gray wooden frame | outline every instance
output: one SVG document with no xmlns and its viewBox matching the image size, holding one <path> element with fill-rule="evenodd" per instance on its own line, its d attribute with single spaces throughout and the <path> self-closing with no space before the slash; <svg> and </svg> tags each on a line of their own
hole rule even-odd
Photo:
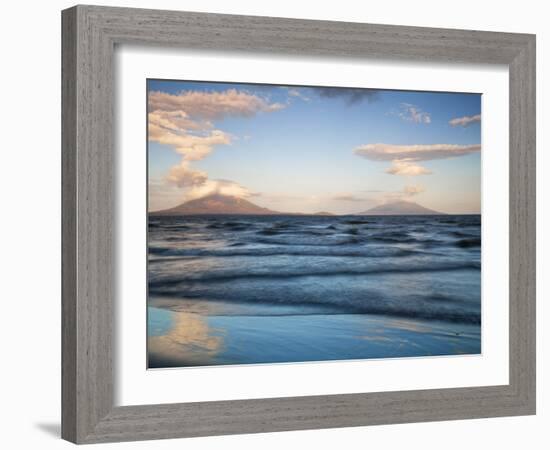
<svg viewBox="0 0 550 450">
<path fill-rule="evenodd" d="M 535 39 L 534 35 L 320 21 L 87 6 L 76 6 L 62 12 L 62 176 L 63 235 L 62 256 L 62 437 L 76 443 L 85 443 L 261 432 L 535 414 Z M 113 74 L 113 52 L 116 44 L 141 44 L 196 49 L 356 58 L 386 58 L 422 61 L 506 64 L 509 68 L 510 94 L 510 281 L 509 385 L 497 386 L 208 402 L 114 407 L 112 358 L 114 301 L 113 222 L 114 213 Z"/>
</svg>

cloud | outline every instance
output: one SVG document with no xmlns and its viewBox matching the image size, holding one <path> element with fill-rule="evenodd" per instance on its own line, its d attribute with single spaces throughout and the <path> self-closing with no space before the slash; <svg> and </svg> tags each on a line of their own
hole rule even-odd
<svg viewBox="0 0 550 450">
<path fill-rule="evenodd" d="M 173 94 L 157 91 L 150 92 L 148 96 L 148 136 L 150 141 L 170 146 L 183 156 L 184 160 L 199 160 L 211 153 L 215 145 L 227 145 L 231 143 L 231 136 L 220 130 L 214 130 L 212 120 L 218 120 L 231 116 L 250 117 L 261 112 L 273 112 L 281 109 L 286 106 L 279 103 L 272 103 L 256 95 L 234 89 L 230 89 L 222 92 L 185 91 L 178 94 Z"/>
<path fill-rule="evenodd" d="M 406 160 L 396 160 L 392 162 L 392 166 L 384 172 L 394 175 L 411 176 L 425 175 L 433 173 L 428 169 L 422 166 L 409 162 Z"/>
<path fill-rule="evenodd" d="M 191 189 L 186 192 L 185 196 L 185 200 L 191 200 L 215 194 L 245 198 L 258 195 L 245 187 L 233 181 L 217 179 L 218 180 L 207 180 L 203 183 L 198 185 L 192 186 Z"/>
<path fill-rule="evenodd" d="M 461 118 L 455 118 L 449 121 L 449 125 L 453 126 L 454 127 L 458 126 L 467 127 L 475 123 L 477 123 L 481 121 L 481 114 L 476 114 L 478 115 L 459 117 Z"/>
<path fill-rule="evenodd" d="M 288 94 L 289 96 L 302 99 L 304 101 L 309 102 L 311 99 L 303 93 L 303 91 L 299 89 L 295 88 L 292 88 L 288 90 Z"/>
<path fill-rule="evenodd" d="M 401 103 L 400 107 L 400 111 L 397 115 L 404 120 L 416 123 L 431 124 L 431 116 L 429 113 L 422 111 L 419 107 L 412 104 L 406 103 Z"/>
<path fill-rule="evenodd" d="M 221 92 L 186 91 L 179 94 L 172 94 L 156 91 L 149 93 L 148 99 L 149 115 L 148 113 L 149 140 L 172 146 L 180 153 L 187 155 L 187 159 L 201 159 L 211 151 L 213 145 L 230 144 L 229 135 L 219 130 L 210 131 L 213 127 L 211 120 L 234 116 L 249 117 L 259 112 L 270 112 L 285 108 L 282 104 L 269 102 L 261 97 L 232 89 Z"/>
<path fill-rule="evenodd" d="M 156 111 L 148 113 L 148 117 L 149 129 L 154 128 L 158 130 L 165 130 L 174 132 L 191 131 L 201 131 L 213 128 L 212 122 L 205 120 L 192 120 L 185 111 L 168 111 L 156 110 Z"/>
<path fill-rule="evenodd" d="M 417 161 L 424 161 L 457 157 L 473 153 L 479 152 L 481 148 L 481 144 L 467 145 L 445 144 L 409 145 L 398 145 L 379 143 L 368 144 L 357 147 L 354 151 L 354 153 L 367 159 L 374 161 L 394 161 L 398 160 Z"/>
<path fill-rule="evenodd" d="M 174 166 L 170 169 L 166 178 L 167 182 L 180 187 L 192 187 L 204 185 L 208 181 L 208 176 L 205 171 L 193 170 L 189 168 L 189 162 L 184 160 L 178 165 Z"/>
<path fill-rule="evenodd" d="M 185 91 L 175 94 L 158 91 L 148 93 L 148 140 L 169 146 L 182 157 L 181 162 L 170 168 L 162 180 L 153 183 L 151 201 L 157 205 L 176 198 L 175 188 L 185 189 L 184 199 L 190 199 L 215 193 L 244 197 L 253 195 L 249 190 L 232 181 L 224 180 L 210 180 L 206 172 L 192 169 L 189 162 L 205 159 L 218 145 L 230 145 L 234 136 L 215 128 L 212 121 L 232 117 L 251 117 L 259 113 L 267 113 L 277 111 L 286 107 L 286 105 L 271 102 L 266 98 L 237 89 L 229 89 L 225 91 Z M 179 190 L 178 202 L 183 199 Z"/>
<path fill-rule="evenodd" d="M 348 105 L 352 105 L 357 104 L 363 101 L 367 101 L 369 103 L 379 100 L 379 90 L 374 89 L 358 88 L 327 87 L 313 87 L 312 90 L 322 98 L 340 98 L 345 100 Z"/>
<path fill-rule="evenodd" d="M 149 140 L 170 146 L 178 153 L 182 155 L 184 160 L 190 161 L 195 160 L 201 160 L 213 151 L 214 146 L 219 145 L 227 145 L 231 143 L 231 136 L 220 130 L 215 130 L 208 132 L 203 135 L 190 134 L 183 132 L 172 131 L 159 127 L 155 124 L 149 124 Z"/>
<path fill-rule="evenodd" d="M 482 149 L 480 144 L 468 145 L 442 144 L 412 145 L 397 145 L 380 143 L 363 145 L 354 149 L 355 154 L 372 161 L 392 161 L 392 166 L 386 169 L 386 173 L 394 175 L 413 176 L 430 174 L 432 171 L 414 162 L 458 157 L 478 152 Z"/>
<path fill-rule="evenodd" d="M 176 174 L 170 173 L 163 178 L 156 178 L 148 180 L 149 190 L 148 194 L 149 200 L 149 211 L 155 211 L 170 208 L 187 201 L 214 194 L 218 194 L 238 197 L 243 198 L 258 196 L 259 194 L 251 191 L 245 187 L 235 182 L 229 180 L 217 179 L 211 180 L 207 178 L 205 179 L 200 176 L 203 172 L 190 170 L 194 173 L 183 174 L 182 172 Z"/>
<path fill-rule="evenodd" d="M 176 111 L 182 111 L 189 117 L 211 120 L 232 116 L 250 117 L 260 112 L 272 112 L 285 108 L 285 105 L 280 103 L 271 103 L 267 100 L 256 95 L 247 92 L 234 89 L 229 89 L 221 92 L 217 91 L 206 92 L 202 91 L 185 91 L 178 94 L 174 94 L 158 91 L 150 92 L 148 96 L 148 107 L 150 112 L 159 111 L 163 111 L 167 112 Z"/>
</svg>

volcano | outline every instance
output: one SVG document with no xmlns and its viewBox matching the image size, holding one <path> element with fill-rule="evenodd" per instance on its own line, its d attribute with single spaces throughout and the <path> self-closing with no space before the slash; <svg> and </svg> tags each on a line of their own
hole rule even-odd
<svg viewBox="0 0 550 450">
<path fill-rule="evenodd" d="M 149 213 L 152 215 L 169 215 L 173 216 L 198 215 L 272 215 L 281 213 L 265 208 L 261 207 L 247 200 L 238 197 L 219 194 L 214 194 L 185 202 L 172 208 Z"/>
</svg>

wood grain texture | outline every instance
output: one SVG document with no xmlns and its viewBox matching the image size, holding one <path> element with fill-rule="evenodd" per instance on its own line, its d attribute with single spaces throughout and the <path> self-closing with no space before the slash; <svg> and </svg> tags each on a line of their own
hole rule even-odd
<svg viewBox="0 0 550 450">
<path fill-rule="evenodd" d="M 76 274 L 77 259 L 76 254 L 76 132 L 76 63 L 77 59 L 75 34 L 76 16 L 76 10 L 72 9 L 62 15 L 62 34 L 64 38 L 62 44 L 62 184 L 62 436 L 72 441 L 76 441 L 76 371 L 77 347 L 76 312 L 77 307 Z"/>
<path fill-rule="evenodd" d="M 63 24 L 63 79 L 67 96 L 63 98 L 63 136 L 63 179 L 63 217 L 68 226 L 63 232 L 63 279 L 68 288 L 62 293 L 63 315 L 63 402 L 72 405 L 62 416 L 62 436 L 76 442 L 91 434 L 96 424 L 112 410 L 113 402 L 112 342 L 113 268 L 112 236 L 113 193 L 112 102 L 112 44 L 107 35 L 100 31 L 82 8 L 74 8 L 64 13 Z"/>
<path fill-rule="evenodd" d="M 533 35 L 320 21 L 85 6 L 78 6 L 63 12 L 63 94 L 62 183 L 63 199 L 63 326 L 62 339 L 63 353 L 62 436 L 71 442 L 86 443 L 262 432 L 527 414 L 535 413 L 535 39 Z M 115 310 L 113 237 L 114 197 L 113 163 L 115 159 L 113 113 L 113 52 L 116 44 L 141 44 L 176 47 L 205 51 L 258 52 L 267 54 L 361 59 L 366 58 L 402 59 L 418 61 L 507 64 L 510 76 L 510 384 L 502 386 L 300 397 L 160 405 L 113 407 L 113 315 Z"/>
</svg>

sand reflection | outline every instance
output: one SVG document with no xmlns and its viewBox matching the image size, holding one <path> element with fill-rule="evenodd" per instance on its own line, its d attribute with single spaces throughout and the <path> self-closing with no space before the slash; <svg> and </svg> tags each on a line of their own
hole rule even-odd
<svg viewBox="0 0 550 450">
<path fill-rule="evenodd" d="M 148 340 L 149 367 L 190 366 L 208 364 L 223 348 L 223 337 L 219 330 L 210 328 L 204 316 L 195 313 L 179 312 L 173 312 L 173 326 L 166 334 L 158 336 L 150 336 Z"/>
</svg>

